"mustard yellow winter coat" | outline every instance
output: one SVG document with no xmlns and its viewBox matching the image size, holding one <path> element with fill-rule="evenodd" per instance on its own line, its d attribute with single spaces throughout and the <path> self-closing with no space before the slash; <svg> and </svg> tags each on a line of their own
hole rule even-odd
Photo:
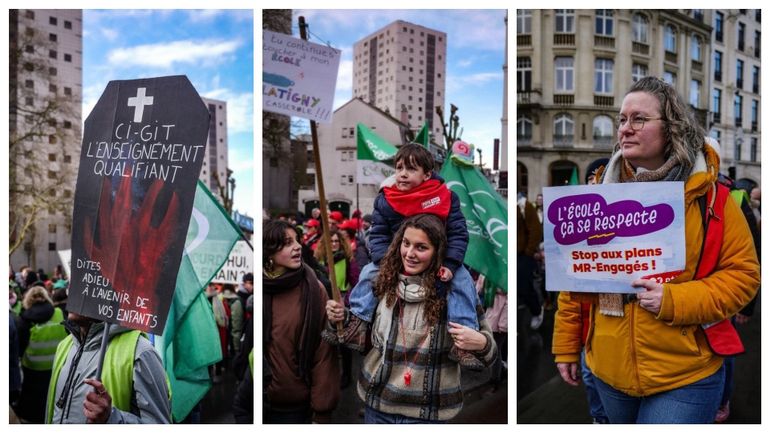
<svg viewBox="0 0 770 433">
<path fill-rule="evenodd" d="M 616 389 L 632 396 L 646 396 L 689 385 L 714 373 L 722 366 L 723 358 L 713 353 L 709 347 L 700 325 L 729 318 L 741 310 L 755 295 L 759 285 L 759 265 L 751 236 L 744 216 L 734 200 L 727 200 L 724 211 L 724 237 L 715 272 L 700 280 L 693 280 L 704 236 L 701 214 L 697 198 L 706 193 L 715 181 L 719 162 L 718 156 L 710 147 L 704 146 L 704 153 L 700 154 L 691 175 L 685 184 L 685 205 L 686 271 L 664 286 L 661 310 L 657 316 L 641 308 L 638 302 L 625 304 L 623 317 L 606 316 L 598 312 L 595 295 L 560 292 L 552 348 L 556 362 L 578 362 L 581 349 L 580 334 L 582 323 L 580 312 L 580 301 L 592 302 L 589 329 L 586 345 L 586 362 L 596 376 Z"/>
</svg>

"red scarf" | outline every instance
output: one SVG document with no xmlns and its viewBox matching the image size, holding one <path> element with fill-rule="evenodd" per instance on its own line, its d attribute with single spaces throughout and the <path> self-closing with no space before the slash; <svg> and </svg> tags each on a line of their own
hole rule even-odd
<svg viewBox="0 0 770 433">
<path fill-rule="evenodd" d="M 405 192 L 398 190 L 396 186 L 392 186 L 383 188 L 386 200 L 396 212 L 403 216 L 408 217 L 419 214 L 434 214 L 446 222 L 451 206 L 451 193 L 447 187 L 437 179 L 429 179 L 415 188 Z"/>
</svg>

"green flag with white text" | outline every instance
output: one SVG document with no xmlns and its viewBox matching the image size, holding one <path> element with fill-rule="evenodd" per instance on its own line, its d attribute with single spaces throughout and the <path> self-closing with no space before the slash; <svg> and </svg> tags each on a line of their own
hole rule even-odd
<svg viewBox="0 0 770 433">
<path fill-rule="evenodd" d="M 363 124 L 357 123 L 357 170 L 356 183 L 361 184 L 373 184 L 378 185 L 385 179 L 395 173 L 394 169 L 387 161 L 392 160 L 398 149 L 376 134 Z"/>
<path fill-rule="evenodd" d="M 507 214 L 507 203 L 494 189 L 477 167 L 472 164 L 472 156 L 469 163 L 453 154 L 444 164 L 440 173 L 449 189 L 457 194 L 461 203 L 461 209 L 467 223 L 469 238 L 469 242 L 464 261 L 466 265 L 485 275 L 488 281 L 507 292 L 508 267 L 507 242 L 508 237 Z"/>
<path fill-rule="evenodd" d="M 240 231 L 203 183 L 198 180 L 192 214 L 171 308 L 163 336 L 156 338 L 156 346 L 161 354 L 172 392 L 172 415 L 175 422 L 183 420 L 210 389 L 211 383 L 207 367 L 222 360 L 218 329 L 211 308 L 204 291 L 210 281 L 226 261 L 236 241 L 242 236 Z"/>
</svg>

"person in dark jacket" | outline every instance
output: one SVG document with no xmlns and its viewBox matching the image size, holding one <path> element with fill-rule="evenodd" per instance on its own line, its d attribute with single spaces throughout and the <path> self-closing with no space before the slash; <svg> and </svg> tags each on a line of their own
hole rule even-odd
<svg viewBox="0 0 770 433">
<path fill-rule="evenodd" d="M 459 324 L 475 330 L 479 329 L 476 311 L 478 300 L 473 281 L 463 263 L 469 237 L 465 219 L 461 211 L 459 197 L 447 188 L 442 178 L 435 173 L 433 157 L 422 145 L 408 144 L 401 147 L 394 158 L 396 173 L 389 186 L 383 187 L 375 200 L 369 242 L 372 262 L 361 271 L 358 283 L 351 293 L 350 305 L 353 316 L 346 329 L 346 333 L 354 333 L 357 337 L 352 339 L 362 350 L 365 336 L 366 323 L 370 323 L 378 301 L 372 291 L 372 285 L 377 276 L 380 261 L 385 255 L 395 234 L 405 219 L 418 214 L 434 214 L 444 222 L 448 240 L 447 251 L 439 272 L 439 280 L 452 285 L 447 294 L 445 285 L 438 288 L 440 294 L 447 302 L 449 323 Z M 472 354 L 453 346 L 449 357 L 464 367 L 480 370 L 484 365 Z M 337 339 L 336 334 L 324 332 L 324 338 L 331 343 Z"/>
<path fill-rule="evenodd" d="M 22 358 L 23 379 L 21 393 L 18 400 L 17 415 L 26 421 L 32 423 L 43 423 L 45 419 L 46 398 L 52 370 L 54 356 L 57 344 L 67 335 L 63 324 L 64 316 L 60 309 L 54 307 L 51 299 L 46 289 L 40 286 L 33 286 L 26 291 L 23 302 L 24 310 L 21 314 L 20 326 L 18 330 L 19 344 L 19 352 Z"/>
</svg>

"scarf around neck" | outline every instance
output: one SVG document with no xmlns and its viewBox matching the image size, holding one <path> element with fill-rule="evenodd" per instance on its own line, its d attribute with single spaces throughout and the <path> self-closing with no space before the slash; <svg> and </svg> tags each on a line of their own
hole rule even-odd
<svg viewBox="0 0 770 433">
<path fill-rule="evenodd" d="M 401 191 L 395 186 L 389 186 L 382 189 L 386 200 L 397 213 L 406 217 L 425 213 L 434 214 L 446 222 L 451 206 L 451 193 L 444 183 L 437 179 L 431 178 L 418 186 L 408 191 Z"/>
<path fill-rule="evenodd" d="M 272 319 L 272 304 L 273 296 L 293 289 L 299 286 L 300 294 L 299 315 L 300 331 L 298 341 L 298 346 L 295 351 L 299 369 L 298 373 L 305 383 L 310 385 L 312 368 L 314 356 L 320 343 L 322 312 L 321 298 L 318 289 L 319 283 L 314 273 L 304 262 L 301 267 L 295 270 L 291 270 L 275 278 L 269 278 L 263 273 L 263 352 L 267 354 L 267 349 L 271 341 Z"/>
<path fill-rule="evenodd" d="M 418 276 L 412 276 L 401 274 L 399 273 L 397 291 L 397 296 L 405 301 L 405 302 L 410 303 L 423 302 L 427 297 L 427 289 L 422 286 L 422 277 Z"/>
</svg>

